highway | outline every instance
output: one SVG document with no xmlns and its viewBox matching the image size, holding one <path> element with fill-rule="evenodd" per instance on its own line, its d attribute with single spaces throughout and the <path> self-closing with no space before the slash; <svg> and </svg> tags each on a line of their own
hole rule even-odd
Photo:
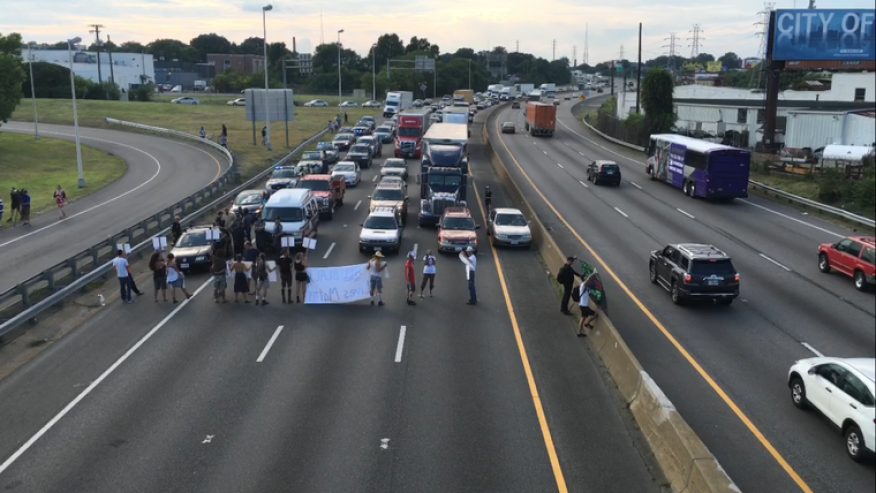
<svg viewBox="0 0 876 493">
<path fill-rule="evenodd" d="M 190 195 L 217 179 L 228 166 L 227 157 L 196 144 L 128 132 L 80 127 L 81 143 L 115 155 L 127 162 L 128 168 L 124 176 L 116 182 L 68 205 L 66 209 L 68 216 L 64 221 L 59 220 L 56 210 L 32 216 L 31 227 L 0 228 L 0 264 L 5 265 L 0 288 L 2 292 L 106 238 L 144 219 Z M 44 137 L 71 141 L 75 140 L 73 127 L 40 124 L 40 132 Z M 0 131 L 33 134 L 33 124 L 11 122 L 2 126 Z M 86 167 L 83 174 L 88 185 L 88 171 Z M 18 187 L 27 189 L 28 183 L 19 183 Z M 9 190 L 2 191 L 7 202 Z"/>
<path fill-rule="evenodd" d="M 363 303 L 324 306 L 282 305 L 274 285 L 268 306 L 212 303 L 206 275 L 189 276 L 189 287 L 196 297 L 178 306 L 152 302 L 151 294 L 128 306 L 116 301 L 0 383 L 0 485 L 7 490 L 35 492 L 154 492 L 354 491 L 359 492 L 659 492 L 661 480 L 614 387 L 582 339 L 576 338 L 570 319 L 559 314 L 557 295 L 533 251 L 492 251 L 481 228 L 478 270 L 478 306 L 469 306 L 463 265 L 453 256 L 439 255 L 435 295 L 412 307 L 404 305 L 403 256 L 390 255 L 385 308 Z M 333 221 L 320 224 L 318 249 L 309 253 L 312 266 L 364 264 L 368 257 L 358 251 L 359 224 L 367 217 L 369 192 L 379 169 L 364 170 L 362 184 L 349 190 Z M 480 125 L 474 125 L 470 151 L 474 183 L 468 200 L 480 225 L 484 214 L 473 191 L 492 185 L 494 207 L 505 201 L 480 142 Z M 402 251 L 437 249 L 436 231 L 417 228 L 415 219 L 405 233 Z M 411 219 L 416 217 L 419 195 L 412 168 L 410 177 Z"/>
<path fill-rule="evenodd" d="M 797 359 L 823 354 L 846 357 L 874 357 L 876 350 L 873 294 L 857 292 L 848 277 L 820 274 L 815 263 L 818 244 L 833 242 L 853 232 L 758 197 L 717 204 L 691 199 L 666 184 L 649 181 L 644 171 L 644 155 L 620 149 L 593 134 L 571 115 L 574 104 L 599 106 L 603 97 L 585 102 L 565 101 L 560 108 L 555 138 L 534 138 L 523 132 L 524 111 L 505 108 L 488 122 L 491 142 L 564 252 L 581 256 L 601 268 L 607 288 L 611 318 L 634 353 L 743 491 L 793 492 L 798 491 L 873 491 L 876 487 L 873 463 L 858 465 L 846 458 L 843 439 L 822 417 L 793 408 L 786 383 L 788 367 Z M 712 243 L 730 254 L 742 278 L 741 297 L 731 306 L 674 306 L 665 290 L 648 282 L 648 252 L 679 241 Z M 597 187 L 587 181 L 585 165 L 601 158 L 618 162 L 624 178 L 622 187 Z M 499 126 L 508 120 L 519 123 L 516 135 L 499 135 Z"/>
</svg>

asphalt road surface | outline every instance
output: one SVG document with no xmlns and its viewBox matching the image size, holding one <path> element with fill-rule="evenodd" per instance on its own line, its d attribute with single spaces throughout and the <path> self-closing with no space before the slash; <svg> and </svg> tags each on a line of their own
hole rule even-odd
<svg viewBox="0 0 876 493">
<path fill-rule="evenodd" d="M 875 357 L 876 343 L 873 294 L 856 292 L 849 277 L 822 274 L 815 265 L 818 244 L 834 242 L 854 232 L 757 197 L 715 204 L 686 197 L 681 191 L 662 183 L 649 181 L 644 171 L 644 155 L 615 147 L 592 133 L 571 115 L 573 104 L 600 105 L 601 99 L 586 102 L 564 101 L 560 109 L 555 138 L 533 138 L 523 131 L 524 111 L 505 108 L 488 122 L 493 147 L 499 151 L 513 176 L 564 251 L 596 263 L 595 253 L 612 269 L 614 276 L 603 268 L 612 319 L 635 354 L 743 491 L 873 491 L 876 487 L 873 462 L 859 466 L 845 456 L 843 437 L 822 417 L 793 408 L 787 386 L 787 371 L 794 361 L 820 353 L 843 357 Z M 710 242 L 730 254 L 742 277 L 741 297 L 731 306 L 674 306 L 665 290 L 648 282 L 648 252 L 679 242 Z M 618 162 L 623 174 L 622 187 L 597 187 L 587 181 L 585 165 L 601 158 Z M 506 121 L 518 122 L 516 135 L 499 135 L 497 126 Z"/>
<path fill-rule="evenodd" d="M 128 172 L 118 181 L 86 197 L 71 203 L 66 207 L 67 219 L 60 221 L 55 209 L 32 217 L 31 226 L 5 227 L 0 230 L 0 262 L 4 267 L 0 288 L 1 292 L 78 253 L 188 196 L 216 180 L 228 166 L 227 158 L 200 145 L 141 134 L 79 127 L 82 144 L 113 154 L 127 162 Z M 40 124 L 40 133 L 48 138 L 75 141 L 73 127 Z M 0 127 L 0 131 L 33 134 L 33 124 L 11 122 Z M 88 170 L 84 169 L 85 182 L 88 186 Z M 8 190 L 0 192 L 8 202 Z M 27 182 L 15 185 L 27 189 Z"/>
<path fill-rule="evenodd" d="M 212 303 L 207 276 L 189 276 L 189 289 L 198 294 L 184 305 L 153 303 L 150 291 L 134 305 L 114 303 L 0 383 L 0 487 L 10 491 L 45 492 L 245 492 L 282 491 L 431 492 L 558 492 L 558 470 L 570 492 L 658 492 L 661 487 L 615 390 L 559 308 L 554 289 L 533 251 L 499 251 L 495 257 L 481 228 L 477 283 L 479 305 L 469 306 L 463 265 L 453 255 L 439 255 L 435 294 L 411 308 L 404 303 L 403 256 L 390 255 L 385 308 L 364 303 L 325 306 L 282 305 L 274 285 L 267 306 Z M 368 261 L 358 249 L 359 224 L 367 217 L 369 192 L 378 169 L 365 170 L 362 184 L 350 190 L 333 220 L 320 224 L 318 248 L 308 256 L 313 266 L 351 265 Z M 473 191 L 490 183 L 495 189 L 494 207 L 505 203 L 480 144 L 471 146 L 473 184 L 468 201 L 480 225 L 483 214 Z M 405 233 L 402 251 L 437 251 L 436 231 L 417 228 L 418 192 L 411 169 L 411 225 Z M 481 142 L 475 125 L 471 142 Z M 524 362 L 531 366 L 531 386 Z"/>
</svg>

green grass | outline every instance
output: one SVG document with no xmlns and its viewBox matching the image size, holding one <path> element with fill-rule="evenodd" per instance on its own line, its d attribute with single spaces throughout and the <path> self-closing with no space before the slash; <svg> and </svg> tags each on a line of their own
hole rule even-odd
<svg viewBox="0 0 876 493">
<path fill-rule="evenodd" d="M 160 127 L 197 135 L 202 125 L 214 141 L 218 141 L 223 123 L 228 129 L 228 147 L 235 153 L 242 177 L 246 179 L 262 171 L 287 154 L 290 150 L 328 125 L 328 121 L 338 114 L 338 107 L 320 108 L 297 107 L 295 111 L 295 121 L 289 123 L 289 137 L 290 149 L 285 148 L 285 127 L 283 122 L 272 122 L 272 135 L 273 153 L 258 145 L 253 145 L 252 134 L 252 123 L 246 121 L 245 107 L 230 107 L 225 104 L 231 97 L 212 98 L 197 106 L 177 105 L 164 101 L 134 102 L 78 100 L 79 125 L 102 128 L 120 128 L 108 126 L 104 121 L 106 117 Z M 72 105 L 69 99 L 38 99 L 37 104 L 40 122 L 69 125 L 73 123 Z M 32 102 L 24 98 L 10 119 L 15 121 L 32 122 Z M 376 114 L 380 111 L 375 109 L 347 108 L 351 127 L 363 116 Z M 260 144 L 260 132 L 265 122 L 256 122 L 256 143 Z"/>
<path fill-rule="evenodd" d="M 64 141 L 43 137 L 38 142 L 33 136 L 8 133 L 0 133 L 0 190 L 6 205 L 6 219 L 11 212 L 8 193 L 12 187 L 27 189 L 32 198 L 32 212 L 35 213 L 55 207 L 52 195 L 58 184 L 64 188 L 70 201 L 75 201 L 108 185 L 121 178 L 127 172 L 127 164 L 121 159 L 87 146 L 82 146 L 83 169 L 86 177 L 86 189 L 78 189 L 78 174 L 75 144 Z"/>
<path fill-rule="evenodd" d="M 330 107 L 336 107 L 341 101 L 352 101 L 361 105 L 365 102 L 370 100 L 370 98 L 355 98 L 347 94 L 341 98 L 336 95 L 320 95 L 298 94 L 296 93 L 293 98 L 297 102 L 302 104 L 315 99 L 323 100 L 329 103 Z M 245 94 L 238 94 L 186 93 L 185 96 L 192 96 L 198 99 L 202 105 L 219 105 L 226 106 L 227 102 L 235 99 L 245 97 Z M 180 94 L 164 93 L 154 95 L 154 100 L 158 102 L 168 102 L 181 96 Z"/>
<path fill-rule="evenodd" d="M 781 190 L 788 193 L 818 201 L 819 184 L 815 181 L 802 176 L 790 175 L 784 175 L 777 172 L 768 174 L 752 171 L 750 174 L 750 179 Z"/>
</svg>

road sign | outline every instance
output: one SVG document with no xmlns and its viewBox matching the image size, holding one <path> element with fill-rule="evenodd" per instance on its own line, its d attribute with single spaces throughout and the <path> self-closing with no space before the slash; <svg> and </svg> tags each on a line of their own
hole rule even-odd
<svg viewBox="0 0 876 493">
<path fill-rule="evenodd" d="M 580 100 L 583 101 L 587 99 L 587 98 L 583 93 L 580 97 Z"/>
<path fill-rule="evenodd" d="M 425 84 L 421 84 L 420 86 L 420 90 L 424 92 L 426 91 L 427 87 L 427 85 Z"/>
</svg>

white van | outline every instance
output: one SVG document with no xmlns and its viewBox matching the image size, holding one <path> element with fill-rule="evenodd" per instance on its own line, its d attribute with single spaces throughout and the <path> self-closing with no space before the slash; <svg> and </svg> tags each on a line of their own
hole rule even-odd
<svg viewBox="0 0 876 493">
<path fill-rule="evenodd" d="M 266 231 L 271 233 L 276 218 L 280 218 L 283 229 L 283 236 L 295 237 L 295 248 L 300 248 L 303 237 L 316 238 L 319 224 L 319 202 L 312 190 L 297 188 L 277 190 L 269 199 L 263 210 L 263 217 L 266 222 Z"/>
</svg>

